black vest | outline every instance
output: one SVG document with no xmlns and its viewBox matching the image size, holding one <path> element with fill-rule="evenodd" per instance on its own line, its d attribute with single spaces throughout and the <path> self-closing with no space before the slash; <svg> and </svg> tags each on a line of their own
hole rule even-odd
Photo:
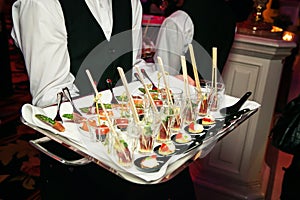
<svg viewBox="0 0 300 200">
<path fill-rule="evenodd" d="M 125 73 L 132 68 L 132 15 L 131 0 L 112 0 L 113 20 L 113 28 L 110 42 L 106 40 L 103 30 L 94 17 L 86 4 L 84 0 L 60 0 L 60 2 L 64 15 L 68 39 L 68 48 L 71 64 L 71 73 L 76 77 L 75 84 L 79 89 L 81 94 L 87 94 L 91 92 L 92 88 L 85 71 L 86 69 L 90 70 L 94 80 L 98 82 L 98 89 L 99 91 L 107 89 L 106 79 L 109 78 L 113 81 L 114 86 L 120 78 L 116 67 L 122 67 Z"/>
</svg>

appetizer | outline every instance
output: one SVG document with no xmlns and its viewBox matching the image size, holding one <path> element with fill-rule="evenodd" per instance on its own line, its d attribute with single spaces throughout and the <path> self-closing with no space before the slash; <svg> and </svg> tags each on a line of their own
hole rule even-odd
<svg viewBox="0 0 300 200">
<path fill-rule="evenodd" d="M 158 151 L 159 154 L 162 155 L 169 155 L 175 152 L 175 146 L 173 142 L 171 141 L 163 143 L 162 143 L 159 148 Z"/>
<path fill-rule="evenodd" d="M 123 140 L 122 139 L 120 140 L 114 144 L 114 148 L 115 148 L 118 161 L 120 165 L 127 167 L 131 166 L 132 160 L 131 154 L 129 148 L 128 149 L 128 144 Z"/>
<path fill-rule="evenodd" d="M 141 168 L 154 168 L 158 166 L 159 164 L 157 160 L 157 156 L 155 155 L 151 155 L 153 156 L 149 156 L 143 159 L 140 164 L 141 166 Z"/>
<path fill-rule="evenodd" d="M 215 120 L 212 116 L 208 115 L 202 118 L 202 124 L 205 125 L 210 125 L 215 123 Z"/>
<path fill-rule="evenodd" d="M 116 96 L 116 99 L 120 102 L 128 102 L 129 99 L 128 98 L 125 94 L 123 94 L 119 96 Z"/>
<path fill-rule="evenodd" d="M 36 114 L 35 117 L 48 125 L 49 125 L 53 128 L 59 131 L 59 132 L 63 132 L 65 131 L 65 127 L 59 122 L 52 119 L 44 115 L 40 114 Z"/>
<path fill-rule="evenodd" d="M 186 133 L 179 133 L 177 134 L 176 134 L 175 138 L 175 142 L 182 144 L 190 142 L 192 139 L 190 135 Z"/>
<path fill-rule="evenodd" d="M 203 132 L 204 128 L 203 125 L 193 122 L 192 121 L 188 127 L 188 131 L 191 133 L 199 133 Z"/>
</svg>

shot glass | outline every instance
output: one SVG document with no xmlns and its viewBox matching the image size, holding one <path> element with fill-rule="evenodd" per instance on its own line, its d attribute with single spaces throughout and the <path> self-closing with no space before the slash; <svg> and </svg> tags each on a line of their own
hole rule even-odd
<svg viewBox="0 0 300 200">
<path fill-rule="evenodd" d="M 171 138 L 172 131 L 171 130 L 175 122 L 175 116 L 174 109 L 173 105 L 164 105 L 161 109 L 160 113 L 161 117 L 161 122 L 159 127 L 157 136 L 156 141 L 161 143 L 164 142 L 169 141 Z"/>
<path fill-rule="evenodd" d="M 208 114 L 209 110 L 209 102 L 208 100 L 210 92 L 205 89 L 201 91 L 201 95 L 202 99 L 199 110 L 199 115 L 202 116 L 206 116 Z"/>
<path fill-rule="evenodd" d="M 114 155 L 116 159 L 119 164 L 124 167 L 131 167 L 133 163 L 133 151 L 129 148 L 128 144 L 124 139 L 114 138 L 114 143 L 113 148 L 114 146 L 114 151 L 113 157 Z"/>
<path fill-rule="evenodd" d="M 206 86 L 208 91 L 209 91 L 209 96 L 208 100 L 209 108 L 211 111 L 217 111 L 219 108 L 224 97 L 225 93 L 225 87 L 224 83 L 218 82 L 215 84 L 214 85 L 211 81 L 207 81 L 209 82 L 206 82 Z"/>
<path fill-rule="evenodd" d="M 74 124 L 75 123 L 80 134 L 91 142 L 95 142 L 96 141 L 95 139 L 89 130 L 89 127 L 87 123 L 87 119 L 85 118 L 82 118 L 74 120 Z"/>
<path fill-rule="evenodd" d="M 140 132 L 140 126 L 136 126 L 138 125 L 132 121 L 128 126 L 128 131 L 121 134 L 120 133 L 116 135 L 112 138 L 113 142 L 114 155 L 119 164 L 124 167 L 131 167 L 133 163 L 134 157 L 134 152 L 136 151 L 138 143 Z"/>
<path fill-rule="evenodd" d="M 113 108 L 113 119 L 115 127 L 122 131 L 122 132 L 127 131 L 128 124 L 131 123 L 132 119 L 132 114 L 131 110 L 128 105 L 129 104 L 121 104 L 120 106 L 116 107 Z"/>
<path fill-rule="evenodd" d="M 180 96 L 174 96 L 173 103 L 174 119 L 174 123 L 171 124 L 171 134 L 176 133 L 180 130 L 182 121 L 182 117 L 181 115 L 184 104 L 184 99 L 181 94 Z"/>
<path fill-rule="evenodd" d="M 179 98 L 181 98 L 183 94 L 183 90 L 179 88 L 174 87 L 170 87 L 169 92 L 170 90 L 171 99 L 174 103 L 174 99 Z M 164 104 L 167 104 L 167 90 L 164 88 L 160 90 L 160 99 L 163 100 Z"/>
<path fill-rule="evenodd" d="M 155 139 L 157 135 L 158 131 L 157 131 L 159 126 L 160 126 L 161 121 L 159 113 L 149 112 L 145 117 L 143 122 L 141 122 L 140 128 L 139 143 L 139 152 L 143 154 L 148 154 L 153 152 L 153 150 Z"/>
<path fill-rule="evenodd" d="M 102 119 L 97 115 L 95 115 L 87 119 L 86 124 L 87 122 L 88 129 L 90 133 L 91 140 L 96 141 L 94 142 L 99 142 L 99 141 L 106 145 L 108 141 L 108 134 L 110 134 L 110 129 L 106 121 Z"/>
<path fill-rule="evenodd" d="M 183 103 L 183 105 L 181 113 L 182 121 L 182 125 L 181 127 L 185 126 L 190 124 L 191 122 L 196 121 L 199 116 L 199 111 L 202 100 L 197 94 L 195 94 L 188 97 L 184 98 Z"/>
</svg>

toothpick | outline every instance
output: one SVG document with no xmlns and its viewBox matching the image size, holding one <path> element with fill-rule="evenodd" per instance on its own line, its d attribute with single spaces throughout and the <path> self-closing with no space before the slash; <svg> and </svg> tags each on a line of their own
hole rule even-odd
<svg viewBox="0 0 300 200">
<path fill-rule="evenodd" d="M 86 73 L 90 81 L 96 95 L 98 95 L 99 92 L 98 91 L 95 84 L 91 74 L 89 70 L 87 69 L 86 68 Z"/>
<path fill-rule="evenodd" d="M 118 71 L 124 86 L 127 96 L 128 96 L 129 102 L 131 106 L 130 108 L 131 108 L 135 122 L 138 124 L 140 120 L 139 119 L 137 111 L 132 97 L 128 87 L 128 83 L 123 70 L 121 67 L 117 67 Z"/>
<path fill-rule="evenodd" d="M 157 59 L 161 69 L 162 75 L 166 89 L 167 95 L 168 104 L 172 104 L 171 105 L 173 104 L 172 99 L 169 88 L 168 83 L 166 79 L 165 72 L 163 64 L 161 57 L 157 56 Z"/>
<path fill-rule="evenodd" d="M 216 85 L 217 83 L 217 75 L 216 71 L 217 67 L 217 48 L 215 47 L 213 47 L 212 52 L 212 66 L 214 70 L 213 71 L 212 77 L 214 81 L 214 83 L 213 81 L 215 89 L 217 89 Z"/>
<path fill-rule="evenodd" d="M 106 118 L 109 125 L 109 127 L 112 132 L 112 134 L 116 137 L 113 137 L 118 144 L 121 148 L 122 153 L 123 153 L 126 158 L 126 160 L 129 159 L 129 158 L 126 153 L 124 148 L 122 148 L 122 143 L 121 145 L 119 134 L 116 132 L 114 127 L 112 121 L 111 121 L 107 111 L 101 99 L 102 98 L 99 98 L 100 102 L 100 104 L 104 112 Z M 101 97 L 101 94 L 98 95 Z"/>
<path fill-rule="evenodd" d="M 190 97 L 190 93 L 188 83 L 188 79 L 186 62 L 185 56 L 181 56 L 181 61 L 183 76 L 184 82 L 184 86 L 186 97 Z"/>
<path fill-rule="evenodd" d="M 186 97 L 188 100 L 189 105 L 190 103 L 190 110 L 191 114 L 193 114 L 192 101 L 191 97 L 188 83 L 187 72 L 186 61 L 185 56 L 181 56 L 181 62 L 183 75 L 184 83 L 184 87 L 186 91 Z"/>
<path fill-rule="evenodd" d="M 93 88 L 95 93 L 95 97 L 94 99 L 96 106 L 96 110 L 98 118 L 99 124 L 100 122 L 99 108 L 98 105 L 98 97 L 99 93 L 96 87 L 96 85 L 89 70 L 87 69 L 86 68 L 86 73 Z"/>
<path fill-rule="evenodd" d="M 212 80 L 213 78 L 212 86 L 214 89 L 214 93 L 215 93 L 214 95 L 216 99 L 214 100 L 217 102 L 218 102 L 218 98 L 217 91 L 218 90 L 217 85 L 217 48 L 215 47 L 213 47 L 212 52 L 212 65 L 213 69 Z"/>
<path fill-rule="evenodd" d="M 196 88 L 199 94 L 200 99 L 202 95 L 200 82 L 199 78 L 198 73 L 195 57 L 193 48 L 192 44 L 187 45 L 189 46 L 189 50 L 192 63 L 193 71 L 196 84 Z"/>
<path fill-rule="evenodd" d="M 103 94 L 99 94 L 98 90 L 97 89 L 91 74 L 89 70 L 87 69 L 86 68 L 86 72 L 89 79 L 91 83 L 95 93 L 95 97 L 96 109 L 99 122 L 100 123 L 99 109 L 98 106 L 98 99 L 100 102 L 100 104 L 104 112 L 105 117 L 109 125 L 109 127 L 112 132 L 112 134 L 116 137 L 114 137 L 119 145 L 121 146 L 118 133 L 115 130 L 112 121 L 111 121 L 107 111 L 101 99 L 101 95 Z M 122 147 L 122 152 L 127 159 L 128 157 L 124 149 Z"/>
<path fill-rule="evenodd" d="M 151 17 L 150 16 L 147 22 L 147 24 L 143 35 L 143 39 L 147 34 L 147 32 L 151 21 Z"/>
</svg>

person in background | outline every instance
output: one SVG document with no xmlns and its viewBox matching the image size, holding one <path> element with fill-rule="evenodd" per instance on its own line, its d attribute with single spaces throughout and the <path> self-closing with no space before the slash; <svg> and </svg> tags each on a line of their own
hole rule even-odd
<svg viewBox="0 0 300 200">
<path fill-rule="evenodd" d="M 236 23 L 241 22 L 247 20 L 248 17 L 253 9 L 253 0 L 203 0 L 199 1 L 193 0 L 185 0 L 181 10 L 185 11 L 189 15 L 194 23 L 194 35 L 193 39 L 197 42 L 211 55 L 212 51 L 211 52 L 212 47 L 217 47 L 218 51 L 217 66 L 221 74 L 225 65 L 233 43 L 235 35 L 236 29 Z"/>
<path fill-rule="evenodd" d="M 217 64 L 219 76 L 220 77 L 230 52 L 233 43 L 236 30 L 236 23 L 241 22 L 247 19 L 252 10 L 253 3 L 252 0 L 237 1 L 235 0 L 228 1 L 220 0 L 204 0 L 200 1 L 190 0 L 185 0 L 180 10 L 174 12 L 164 20 L 159 31 L 156 42 L 156 51 L 154 57 L 155 62 L 157 62 L 156 58 L 159 56 L 164 60 L 165 65 L 170 67 L 170 74 L 181 73 L 181 65 L 180 56 L 186 56 L 188 73 L 190 80 L 194 80 L 194 74 L 191 66 L 188 48 L 188 44 L 192 43 L 194 48 L 196 62 L 198 69 L 199 77 L 203 79 L 209 79 L 211 76 L 211 65 L 212 48 L 217 46 Z"/>
</svg>

